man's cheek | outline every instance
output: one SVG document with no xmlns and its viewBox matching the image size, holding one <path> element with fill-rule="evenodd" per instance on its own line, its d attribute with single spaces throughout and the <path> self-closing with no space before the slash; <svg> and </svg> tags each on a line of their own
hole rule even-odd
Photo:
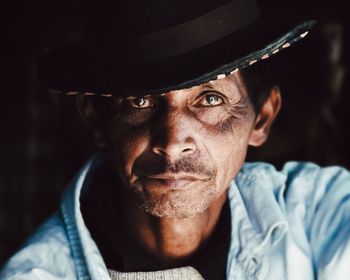
<svg viewBox="0 0 350 280">
<path fill-rule="evenodd" d="M 143 139 L 149 135 L 148 128 L 146 127 L 142 127 L 136 128 L 132 126 L 119 122 L 118 122 L 111 126 L 111 127 L 109 131 L 110 138 L 112 145 L 116 146 L 119 148 L 117 149 L 126 147 L 127 148 L 129 144 L 132 145 Z"/>
<path fill-rule="evenodd" d="M 245 159 L 248 144 L 249 128 L 242 126 L 238 127 L 236 125 L 231 129 L 218 134 L 216 133 L 212 134 L 210 138 L 208 134 L 206 138 L 206 145 L 209 151 L 211 157 L 217 167 L 218 171 L 218 184 L 223 185 L 227 184 L 233 178 L 240 168 L 243 163 Z"/>
<path fill-rule="evenodd" d="M 132 164 L 147 148 L 149 145 L 149 133 L 144 131 L 143 132 L 139 131 L 135 131 L 127 134 L 121 135 L 117 142 L 115 149 L 120 151 L 125 163 L 128 165 Z"/>
<path fill-rule="evenodd" d="M 244 138 L 246 133 L 248 135 L 251 124 L 251 119 L 249 116 L 239 117 L 233 114 L 230 114 L 226 117 L 221 119 L 214 124 L 205 124 L 204 126 L 208 137 L 217 137 L 223 140 L 219 141 L 228 142 L 228 139 L 232 139 L 229 141 L 233 141 L 232 138 Z"/>
</svg>

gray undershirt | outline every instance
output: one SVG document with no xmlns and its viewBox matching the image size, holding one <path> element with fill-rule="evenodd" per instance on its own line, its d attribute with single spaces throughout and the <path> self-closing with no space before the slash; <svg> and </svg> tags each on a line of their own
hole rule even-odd
<svg viewBox="0 0 350 280">
<path fill-rule="evenodd" d="M 183 267 L 172 269 L 156 271 L 146 272 L 120 272 L 108 269 L 108 271 L 112 280 L 169 280 L 181 280 L 185 279 L 192 280 L 204 280 L 204 279 L 197 270 L 192 267 L 188 266 L 187 267 Z"/>
</svg>

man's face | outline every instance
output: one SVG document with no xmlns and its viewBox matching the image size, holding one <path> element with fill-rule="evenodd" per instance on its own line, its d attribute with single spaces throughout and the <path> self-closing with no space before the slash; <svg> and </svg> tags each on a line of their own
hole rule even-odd
<svg viewBox="0 0 350 280">
<path fill-rule="evenodd" d="M 132 190 L 138 203 L 150 214 L 161 217 L 182 218 L 194 216 L 204 211 L 217 200 L 225 194 L 231 180 L 237 174 L 245 159 L 247 149 L 255 121 L 255 114 L 240 75 L 236 73 L 226 78 L 188 89 L 174 91 L 157 96 L 147 96 L 140 98 L 131 97 L 118 100 L 115 120 L 111 126 L 109 139 L 118 175 L 127 189 Z"/>
</svg>

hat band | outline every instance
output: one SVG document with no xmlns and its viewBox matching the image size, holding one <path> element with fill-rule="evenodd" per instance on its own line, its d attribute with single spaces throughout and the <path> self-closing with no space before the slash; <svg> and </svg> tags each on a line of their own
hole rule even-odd
<svg viewBox="0 0 350 280">
<path fill-rule="evenodd" d="M 103 38 L 99 38 L 98 34 L 89 38 L 86 45 L 88 54 L 92 58 L 99 63 L 109 63 L 111 57 L 115 57 L 120 61 L 126 61 L 129 63 L 141 63 L 154 62 L 160 60 L 177 56 L 207 45 L 220 39 L 242 28 L 255 21 L 260 15 L 260 11 L 255 0 L 232 0 L 226 4 L 212 11 L 192 20 L 170 28 L 160 31 L 139 36 L 124 38 L 116 38 L 112 37 Z"/>
</svg>

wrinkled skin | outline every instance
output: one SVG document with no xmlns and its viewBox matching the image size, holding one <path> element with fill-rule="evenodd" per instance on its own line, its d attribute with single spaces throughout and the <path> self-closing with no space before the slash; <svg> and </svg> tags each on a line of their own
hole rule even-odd
<svg viewBox="0 0 350 280">
<path fill-rule="evenodd" d="M 201 213 L 211 205 L 218 197 L 224 193 L 232 179 L 240 168 L 244 161 L 255 119 L 255 114 L 241 80 L 235 75 L 225 81 L 215 82 L 185 90 L 167 93 L 161 96 L 152 96 L 141 98 L 132 98 L 125 100 L 120 109 L 121 113 L 116 118 L 112 141 L 115 145 L 116 165 L 125 187 L 132 189 L 137 193 L 141 204 L 147 212 L 159 217 L 173 217 L 181 218 L 190 217 Z M 168 180 L 173 177 L 180 180 Z"/>
</svg>

